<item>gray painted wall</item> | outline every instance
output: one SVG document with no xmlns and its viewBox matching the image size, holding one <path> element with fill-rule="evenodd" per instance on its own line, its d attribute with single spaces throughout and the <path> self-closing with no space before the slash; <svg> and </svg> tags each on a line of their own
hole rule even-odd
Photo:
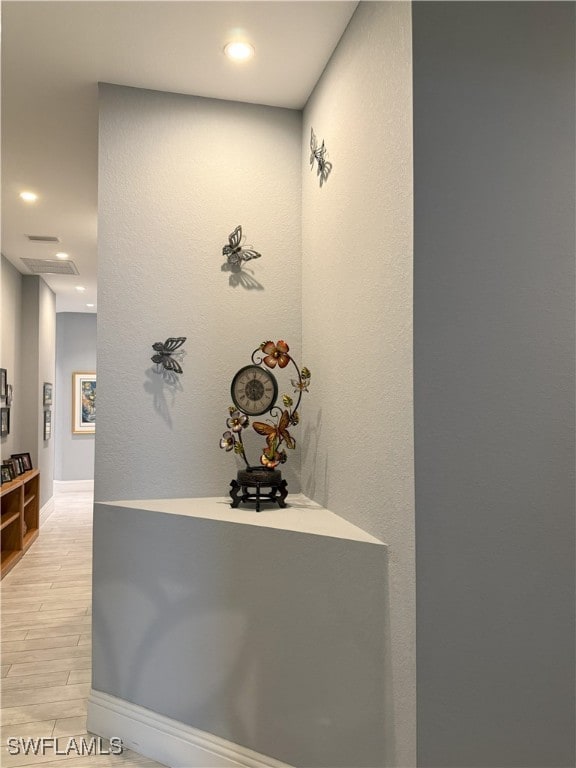
<svg viewBox="0 0 576 768">
<path fill-rule="evenodd" d="M 303 183 L 302 229 L 303 245 L 303 354 L 312 372 L 311 388 L 304 412 L 306 436 L 302 470 L 303 489 L 310 497 L 390 545 L 389 614 L 392 653 L 385 682 L 389 705 L 381 726 L 386 733 L 386 765 L 414 766 L 416 757 L 414 492 L 413 479 L 412 328 L 412 123 L 411 4 L 361 2 L 304 111 L 302 163 Z M 323 187 L 309 165 L 310 127 L 327 148 L 333 169 Z"/>
<path fill-rule="evenodd" d="M 219 441 L 227 425 L 231 378 L 265 338 L 286 339 L 297 360 L 301 360 L 300 113 L 296 111 L 105 85 L 100 92 L 98 379 L 98 430 L 96 438 L 95 498 L 99 500 L 185 496 L 225 495 L 239 465 L 234 456 L 219 449 Z M 172 336 L 187 336 L 183 372 L 173 384 L 154 371 L 152 344 Z M 238 276 L 226 271 L 222 249 L 236 225 L 263 257 L 248 263 Z M 299 491 L 299 448 L 282 469 L 292 492 Z M 250 430 L 251 462 L 256 464 L 264 441 Z M 292 391 L 288 371 L 277 373 L 281 391 Z"/>
<path fill-rule="evenodd" d="M 414 4 L 415 360 L 416 499 L 419 765 L 430 767 L 513 766 L 548 768 L 574 765 L 574 466 L 574 386 L 575 36 L 573 3 L 423 3 Z"/>
<path fill-rule="evenodd" d="M 6 258 L 2 257 L 1 277 L 2 289 L 1 322 L 2 326 L 0 366 L 7 369 L 8 383 L 13 384 L 13 402 L 10 415 L 10 435 L 2 440 L 2 458 L 8 458 L 12 453 L 30 452 L 34 467 L 41 469 L 41 506 L 53 496 L 54 440 L 43 441 L 43 382 L 54 382 L 55 360 L 55 295 L 40 277 L 28 275 L 22 276 Z"/>
<path fill-rule="evenodd" d="M 55 453 L 55 446 L 54 433 L 48 441 L 44 441 L 44 421 L 43 388 L 44 382 L 54 383 L 56 376 L 55 370 L 56 346 L 56 298 L 54 293 L 43 280 L 39 278 L 38 324 L 39 328 L 38 337 L 38 384 L 35 396 L 37 419 L 38 465 L 41 473 L 41 502 L 43 506 L 53 495 L 53 488 Z M 55 413 L 52 408 L 52 420 Z M 25 282 L 29 277 L 24 277 Z"/>
<path fill-rule="evenodd" d="M 25 275 L 22 279 L 22 306 L 21 323 L 22 345 L 19 353 L 21 357 L 21 383 L 18 393 L 24 405 L 19 422 L 21 426 L 21 451 L 30 451 L 35 467 L 39 467 L 41 474 L 41 506 L 53 496 L 54 457 L 54 438 L 43 440 L 43 383 L 55 381 L 55 294 L 39 276 Z"/>
<path fill-rule="evenodd" d="M 72 434 L 72 372 L 83 372 L 96 371 L 96 315 L 92 313 L 58 313 L 56 317 L 56 373 L 54 429 L 56 450 L 55 467 L 55 479 L 59 481 L 90 480 L 94 478 L 94 452 L 95 436 L 90 434 L 82 435 Z"/>
<path fill-rule="evenodd" d="M 10 434 L 0 439 L 1 445 L 1 458 L 9 458 L 12 453 L 29 451 L 24 446 L 21 435 L 21 421 L 25 406 L 21 390 L 21 351 L 22 347 L 21 324 L 22 298 L 22 275 L 5 257 L 1 255 L 1 303 L 0 308 L 1 332 L 0 367 L 7 369 L 7 382 L 13 386 L 13 402 L 10 414 Z"/>
<path fill-rule="evenodd" d="M 387 749 L 385 732 L 388 622 L 386 567 L 387 548 L 381 544 L 258 526 L 256 513 L 252 513 L 253 525 L 95 503 L 94 524 L 93 688 L 294 765 L 309 768 L 370 768 L 383 765 Z M 239 510 L 244 522 L 251 511 Z"/>
</svg>

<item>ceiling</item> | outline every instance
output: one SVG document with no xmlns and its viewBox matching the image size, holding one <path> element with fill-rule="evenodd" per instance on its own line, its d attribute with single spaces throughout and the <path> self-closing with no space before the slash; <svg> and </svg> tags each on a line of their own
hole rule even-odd
<svg viewBox="0 0 576 768">
<path fill-rule="evenodd" d="M 227 2 L 207 0 L 203 2 L 138 0 L 86 2 L 79 0 L 69 2 L 6 0 L 2 1 L 2 177 L 2 252 L 23 274 L 31 274 L 21 259 L 53 259 L 58 251 L 66 251 L 80 274 L 42 275 L 55 294 L 58 312 L 93 312 L 97 310 L 97 82 L 102 82 L 297 109 L 303 108 L 357 5 L 357 1 Z M 224 43 L 241 37 L 254 45 L 256 54 L 250 62 L 235 65 L 223 55 Z M 36 203 L 25 203 L 18 196 L 25 189 L 39 194 Z M 60 242 L 30 242 L 27 235 L 58 237 Z M 82 294 L 75 288 L 79 285 L 87 288 Z"/>
</svg>

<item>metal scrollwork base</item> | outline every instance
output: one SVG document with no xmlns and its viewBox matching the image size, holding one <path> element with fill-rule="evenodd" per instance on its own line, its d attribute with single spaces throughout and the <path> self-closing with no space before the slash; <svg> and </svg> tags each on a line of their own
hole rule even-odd
<svg viewBox="0 0 576 768">
<path fill-rule="evenodd" d="M 256 512 L 260 511 L 261 502 L 268 502 L 277 503 L 280 508 L 286 508 L 285 500 L 288 494 L 287 481 L 282 479 L 280 471 L 257 467 L 245 469 L 237 472 L 237 479 L 232 480 L 230 484 L 231 508 L 237 508 L 241 502 L 245 503 L 254 501 L 256 505 Z M 263 492 L 268 487 L 269 491 Z"/>
</svg>

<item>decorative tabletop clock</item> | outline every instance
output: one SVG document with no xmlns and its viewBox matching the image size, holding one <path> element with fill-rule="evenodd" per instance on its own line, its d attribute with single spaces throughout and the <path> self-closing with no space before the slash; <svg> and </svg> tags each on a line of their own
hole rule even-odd
<svg viewBox="0 0 576 768">
<path fill-rule="evenodd" d="M 252 354 L 252 364 L 243 367 L 232 377 L 231 394 L 234 405 L 229 407 L 229 417 L 226 423 L 228 428 L 220 441 L 220 447 L 241 456 L 246 465 L 246 469 L 239 470 L 236 479 L 231 481 L 231 507 L 238 507 L 241 502 L 256 501 L 256 511 L 260 511 L 261 501 L 270 501 L 284 508 L 287 494 L 287 481 L 282 479 L 278 465 L 287 462 L 286 448 L 294 450 L 296 443 L 288 429 L 300 423 L 298 410 L 303 392 L 308 391 L 311 374 L 305 367 L 300 370 L 289 352 L 289 345 L 280 339 L 277 343 L 270 341 L 263 342 Z M 264 421 L 256 421 L 252 423 L 253 430 L 267 440 L 260 457 L 260 464 L 254 467 L 249 464 L 242 435 L 243 431 L 250 426 L 250 417 L 266 414 L 270 416 Z M 297 378 L 291 378 L 291 383 L 297 396 L 296 401 L 289 395 L 282 394 L 282 407 L 276 404 L 278 396 L 278 385 L 271 368 L 285 369 L 290 363 L 294 366 Z M 261 489 L 269 489 L 266 493 Z"/>
<path fill-rule="evenodd" d="M 275 404 L 278 393 L 278 387 L 275 377 L 268 370 L 257 365 L 249 365 L 239 370 L 232 380 L 231 391 L 232 399 L 237 409 L 250 416 L 260 415 L 266 412 Z"/>
</svg>

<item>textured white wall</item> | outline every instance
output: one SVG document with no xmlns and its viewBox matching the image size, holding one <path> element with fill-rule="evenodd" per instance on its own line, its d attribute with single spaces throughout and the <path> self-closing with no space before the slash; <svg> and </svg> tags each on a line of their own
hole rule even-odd
<svg viewBox="0 0 576 768">
<path fill-rule="evenodd" d="M 301 352 L 300 113 L 295 111 L 103 85 L 100 106 L 98 381 L 95 493 L 97 499 L 225 495 L 236 470 L 236 459 L 218 448 L 230 402 L 230 380 L 237 369 L 250 362 L 250 354 L 263 340 L 285 338 L 299 361 Z M 170 388 L 151 368 L 152 343 L 173 336 L 187 336 L 179 389 Z M 223 270 L 222 248 L 235 225 L 242 224 L 248 242 L 263 254 L 245 267 L 245 284 L 230 285 L 230 273 Z M 291 454 L 284 471 L 291 492 L 299 490 L 299 454 Z M 251 461 L 257 462 L 262 441 L 255 433 Z M 287 373 L 278 374 L 281 392 L 290 386 Z"/>
<path fill-rule="evenodd" d="M 303 491 L 325 506 L 390 544 L 390 669 L 387 676 L 389 715 L 386 722 L 389 765 L 415 765 L 415 645 L 412 348 L 412 169 L 411 12 L 410 3 L 361 3 L 305 109 L 303 127 L 303 353 L 312 371 L 312 386 L 305 414 L 306 438 L 302 461 Z M 320 189 L 316 174 L 308 168 L 308 147 L 311 125 L 320 141 L 324 138 L 333 167 L 327 182 Z"/>
</svg>

